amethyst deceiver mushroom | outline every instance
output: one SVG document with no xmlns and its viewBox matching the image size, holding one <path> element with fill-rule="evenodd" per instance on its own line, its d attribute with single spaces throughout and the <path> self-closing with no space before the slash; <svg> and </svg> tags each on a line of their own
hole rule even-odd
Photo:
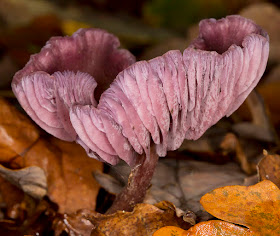
<svg viewBox="0 0 280 236">
<path fill-rule="evenodd" d="M 107 89 L 118 73 L 128 66 L 135 62 L 135 57 L 128 51 L 124 49 L 119 49 L 120 43 L 118 39 L 113 35 L 103 30 L 97 29 L 80 29 L 70 37 L 52 37 L 46 44 L 38 54 L 32 55 L 29 61 L 24 68 L 16 73 L 12 82 L 12 87 L 13 91 L 21 105 L 32 119 L 45 130 L 56 137 L 66 141 L 75 141 L 77 137 L 76 133 L 71 124 L 69 117 L 69 110 L 71 106 L 76 104 L 97 106 L 96 99 Z"/>
<path fill-rule="evenodd" d="M 201 21 L 199 25 L 200 29 L 199 35 L 183 53 L 176 50 L 172 50 L 161 56 L 148 61 L 142 61 L 132 64 L 134 58 L 127 51 L 121 50 L 97 40 L 102 46 L 104 54 L 110 52 L 114 55 L 108 58 L 114 58 L 110 62 L 114 65 L 116 60 L 117 64 L 108 77 L 104 75 L 111 66 L 104 62 L 99 63 L 99 57 L 104 59 L 102 54 L 94 54 L 96 46 L 94 42 L 88 42 L 82 47 L 86 33 L 95 31 L 87 30 L 78 31 L 74 36 L 67 38 L 53 38 L 40 53 L 32 57 L 26 67 L 15 75 L 12 85 L 14 92 L 25 110 L 41 127 L 57 137 L 70 141 L 75 140 L 85 148 L 89 155 L 112 164 L 116 164 L 121 159 L 128 163 L 132 169 L 128 184 L 122 193 L 118 195 L 109 212 L 113 212 L 117 210 L 131 210 L 134 205 L 142 200 L 149 185 L 159 156 L 165 156 L 168 150 L 174 150 L 180 147 L 184 139 L 197 139 L 211 126 L 224 116 L 228 116 L 238 108 L 261 78 L 266 66 L 269 50 L 269 41 L 267 33 L 250 20 L 237 16 L 229 16 L 220 20 L 210 19 Z M 94 100 L 93 93 L 96 86 L 108 84 L 102 80 L 116 76 L 108 89 L 101 94 L 98 104 Z M 69 42 L 69 46 L 63 43 L 59 44 L 56 40 Z M 75 48 L 81 46 L 83 53 Z M 58 50 L 60 56 L 54 56 Z M 104 48 L 110 46 L 110 51 Z"/>
</svg>

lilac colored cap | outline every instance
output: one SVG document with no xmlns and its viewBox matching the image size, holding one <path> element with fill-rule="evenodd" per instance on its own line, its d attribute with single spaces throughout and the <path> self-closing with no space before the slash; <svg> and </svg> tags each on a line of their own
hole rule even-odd
<svg viewBox="0 0 280 236">
<path fill-rule="evenodd" d="M 148 61 L 140 61 L 121 71 L 107 90 L 102 93 L 98 105 L 95 106 L 94 101 L 84 104 L 80 101 L 76 104 L 67 101 L 73 101 L 62 92 L 55 92 L 61 101 L 57 115 L 58 119 L 52 119 L 52 127 L 65 116 L 70 108 L 70 118 L 63 129 L 69 133 L 71 124 L 78 137 L 77 141 L 88 151 L 88 155 L 115 165 L 121 159 L 134 166 L 136 153 L 140 154 L 145 153 L 149 157 L 151 143 L 155 143 L 157 154 L 164 157 L 167 151 L 179 148 L 185 138 L 190 139 L 197 139 L 211 126 L 224 116 L 229 115 L 237 109 L 256 85 L 264 72 L 268 58 L 269 48 L 269 42 L 268 35 L 252 21 L 239 16 L 229 16 L 219 20 L 211 19 L 200 21 L 200 32 L 198 38 L 182 53 L 176 50 L 170 51 L 163 55 Z M 32 90 L 32 86 L 23 83 L 31 83 L 31 78 L 26 82 L 21 82 L 22 97 L 34 96 L 32 91 L 25 95 L 27 89 Z M 65 80 L 72 86 L 67 86 L 60 80 L 60 84 L 55 86 L 55 91 L 59 91 L 64 87 L 75 89 L 74 80 Z M 51 79 L 44 79 L 44 83 L 39 83 L 43 91 L 50 91 L 46 88 L 52 87 Z M 40 103 L 51 110 L 51 95 L 47 100 L 40 99 Z M 86 79 L 83 83 L 87 83 L 90 79 L 77 73 L 75 77 Z M 95 83 L 87 86 L 86 91 L 94 90 Z M 61 78 L 66 74 L 52 75 Z M 33 106 L 38 114 L 37 103 Z M 84 96 L 89 102 L 93 98 Z M 95 78 L 94 74 L 90 74 Z"/>
<path fill-rule="evenodd" d="M 69 116 L 69 110 L 72 105 L 91 105 L 96 106 L 96 99 L 98 100 L 103 91 L 107 89 L 118 73 L 128 66 L 135 62 L 134 56 L 126 50 L 117 48 L 120 46 L 119 40 L 113 35 L 99 29 L 81 29 L 69 37 L 55 37 L 51 38 L 38 54 L 33 55 L 23 69 L 16 73 L 13 79 L 12 86 L 13 90 L 21 105 L 34 121 L 49 133 L 61 139 L 68 141 L 72 141 L 76 140 L 77 136 L 76 132 L 72 126 Z"/>
<path fill-rule="evenodd" d="M 151 142 L 156 143 L 157 153 L 161 156 L 165 156 L 167 151 L 179 148 L 185 138 L 190 139 L 197 139 L 211 126 L 224 116 L 229 115 L 237 109 L 256 85 L 264 72 L 268 57 L 269 47 L 268 36 L 262 29 L 250 20 L 237 16 L 229 16 L 219 20 L 212 19 L 200 21 L 200 36 L 184 51 L 183 56 L 178 50 L 170 51 L 163 55 L 148 61 L 137 62 L 120 73 L 110 87 L 102 94 L 97 108 L 88 108 L 81 106 L 70 110 L 70 115 L 73 126 L 80 138 L 86 133 L 89 139 L 82 139 L 88 147 L 91 141 L 100 148 L 97 138 L 91 139 L 93 133 L 86 129 L 86 117 L 87 109 L 94 111 L 94 116 L 92 112 L 90 118 L 92 122 L 103 114 L 110 119 L 106 130 L 101 125 L 98 129 L 106 134 L 108 140 L 117 155 L 109 152 L 107 148 L 101 150 L 111 155 L 101 159 L 112 162 L 113 159 L 121 158 L 130 164 L 134 162 L 130 157 L 131 149 L 140 154 L 145 152 L 148 156 Z M 99 124 L 105 124 L 101 118 Z"/>
</svg>

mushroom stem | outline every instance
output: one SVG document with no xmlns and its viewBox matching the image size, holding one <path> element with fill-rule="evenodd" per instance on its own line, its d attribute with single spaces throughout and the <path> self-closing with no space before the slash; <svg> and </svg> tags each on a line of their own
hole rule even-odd
<svg viewBox="0 0 280 236">
<path fill-rule="evenodd" d="M 150 156 L 148 159 L 145 154 L 140 155 L 136 164 L 132 170 L 129 176 L 128 182 L 122 191 L 122 192 L 117 195 L 115 200 L 112 205 L 105 214 L 111 214 L 119 210 L 126 211 L 132 211 L 134 206 L 138 203 L 142 202 L 145 196 L 147 190 L 149 186 L 158 161 L 158 156 L 155 149 L 156 149 L 154 145 L 152 145 L 150 151 Z"/>
</svg>

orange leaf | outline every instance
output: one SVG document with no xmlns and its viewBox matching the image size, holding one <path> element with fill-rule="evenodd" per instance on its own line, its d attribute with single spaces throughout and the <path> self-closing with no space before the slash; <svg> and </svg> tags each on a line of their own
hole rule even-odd
<svg viewBox="0 0 280 236">
<path fill-rule="evenodd" d="M 206 211 L 218 218 L 234 223 L 246 226 L 257 234 L 254 235 L 280 235 L 280 191 L 275 184 L 267 180 L 265 180 L 257 184 L 249 187 L 243 186 L 228 186 L 216 189 L 202 197 L 200 201 Z"/>
<path fill-rule="evenodd" d="M 216 220 L 211 220 L 213 221 L 208 221 L 199 223 L 192 227 L 181 236 L 206 236 L 204 235 L 213 236 L 233 236 L 231 235 L 240 236 L 251 236 L 255 235 L 253 232 L 246 228 L 241 227 L 228 222 Z"/>
<path fill-rule="evenodd" d="M 186 231 L 178 227 L 172 226 L 167 226 L 162 228 L 161 228 L 154 233 L 153 236 L 181 236 L 185 235 Z"/>
</svg>

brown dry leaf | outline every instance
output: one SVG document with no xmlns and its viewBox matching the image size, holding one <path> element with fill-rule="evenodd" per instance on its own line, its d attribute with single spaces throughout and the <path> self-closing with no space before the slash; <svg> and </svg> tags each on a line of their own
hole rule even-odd
<svg viewBox="0 0 280 236">
<path fill-rule="evenodd" d="M 44 171 L 40 168 L 36 166 L 27 167 L 22 169 L 17 170 L 13 170 L 3 167 L 5 166 L 0 165 L 0 175 L 21 189 L 26 193 L 30 195 L 35 198 L 40 199 L 44 197 L 46 195 L 47 191 L 47 186 L 46 177 Z"/>
<path fill-rule="evenodd" d="M 24 153 L 27 149 L 31 147 L 39 137 L 39 133 L 38 129 L 34 126 L 30 120 L 22 114 L 14 107 L 10 105 L 7 101 L 0 97 L 0 138 L 1 142 L 0 147 L 0 154 L 3 151 L 6 161 L 9 161 L 6 159 L 13 158 L 19 154 Z M 4 159 L 2 156 L 0 160 Z"/>
<path fill-rule="evenodd" d="M 156 205 L 142 204 L 137 204 L 132 212 L 123 212 L 119 211 L 114 214 L 110 215 L 101 215 L 100 213 L 98 217 L 92 220 L 96 226 L 91 235 L 96 236 L 112 236 L 127 235 L 140 236 L 144 235 L 146 236 L 150 236 L 157 230 L 162 227 L 167 226 L 176 226 L 187 229 L 191 225 L 183 221 L 183 219 L 176 216 L 175 207 L 172 203 L 166 202 L 162 202 Z"/>
<path fill-rule="evenodd" d="M 253 186 L 246 187 L 244 186 L 229 186 L 216 189 L 209 193 L 208 193 L 201 198 L 201 203 L 205 210 L 216 217 L 230 222 L 246 226 L 257 235 L 280 235 L 280 191 L 275 184 L 267 180 L 265 180 Z"/>
<path fill-rule="evenodd" d="M 84 150 L 79 144 L 66 142 L 53 138 L 51 142 L 61 149 L 62 155 L 62 166 L 63 178 L 64 184 L 66 188 L 66 198 L 64 204 L 60 204 L 60 212 L 70 213 L 75 212 L 79 209 L 85 208 L 90 209 L 95 209 L 96 203 L 96 199 L 100 186 L 94 178 L 92 174 L 95 171 L 103 171 L 103 164 L 100 162 L 92 158 L 89 158 Z"/>
<path fill-rule="evenodd" d="M 41 139 L 29 150 L 28 150 L 24 156 L 16 159 L 13 163 L 14 165 L 25 166 L 37 166 L 43 169 L 46 173 L 48 188 L 48 197 L 59 206 L 59 213 L 73 213 L 82 208 L 95 209 L 96 199 L 99 190 L 99 186 L 91 174 L 95 170 L 103 171 L 102 163 L 94 159 L 88 157 L 79 144 L 66 142 L 53 138 L 51 142 Z"/>
<path fill-rule="evenodd" d="M 231 223 L 226 222 L 217 220 L 211 220 L 213 221 L 208 221 L 199 223 L 192 227 L 187 231 L 186 231 L 181 235 L 184 236 L 206 236 L 204 235 L 213 236 L 233 236 L 231 235 L 238 236 L 251 236 L 255 235 L 253 232 L 246 228 L 235 225 Z"/>
<path fill-rule="evenodd" d="M 94 228 L 94 226 L 90 220 L 92 218 L 96 217 L 99 213 L 96 212 L 92 210 L 87 209 L 83 209 L 71 214 L 64 214 L 61 216 L 56 218 L 53 222 L 52 227 L 56 236 L 62 235 L 64 231 L 65 232 L 70 235 L 73 236 L 90 236 L 91 232 Z"/>
<path fill-rule="evenodd" d="M 252 117 L 252 122 L 240 122 L 236 124 L 233 126 L 233 130 L 238 133 L 241 137 L 256 139 L 261 141 L 270 142 L 275 142 L 275 144 L 278 140 L 275 130 L 272 124 L 266 107 L 260 94 L 254 90 L 250 93 L 250 94 L 245 101 L 248 107 L 248 109 Z"/>
<path fill-rule="evenodd" d="M 278 155 L 267 155 L 259 162 L 258 167 L 258 172 L 260 180 L 269 180 L 276 184 L 279 189 L 280 187 L 280 156 Z"/>
<path fill-rule="evenodd" d="M 24 155 L 17 158 L 12 161 L 11 166 L 20 167 L 37 166 L 44 170 L 47 180 L 48 192 L 48 196 L 51 200 L 59 205 L 59 206 L 65 204 L 67 196 L 67 192 L 65 184 L 63 177 L 62 164 L 62 155 L 60 149 L 53 145 L 49 142 L 40 138 Z"/>
<path fill-rule="evenodd" d="M 24 193 L 19 189 L 15 186 L 2 177 L 0 175 L 0 191 L 4 204 L 5 202 L 5 207 L 8 209 L 12 207 L 16 204 L 18 204 L 22 201 L 24 197 Z"/>
<path fill-rule="evenodd" d="M 258 91 L 262 96 L 264 100 L 267 105 L 268 109 L 270 110 L 272 122 L 276 125 L 279 126 L 280 124 L 280 108 L 279 104 L 280 96 L 280 82 L 278 81 L 274 81 L 276 82 L 272 82 L 260 85 L 257 89 Z"/>
<path fill-rule="evenodd" d="M 122 188 L 124 187 L 122 183 L 112 176 L 99 171 L 96 171 L 93 173 L 94 177 L 99 184 L 108 192 L 115 195 L 121 192 Z"/>
<path fill-rule="evenodd" d="M 225 135 L 224 139 L 221 143 L 220 146 L 223 151 L 225 155 L 229 153 L 234 152 L 238 161 L 240 164 L 243 171 L 248 174 L 252 174 L 254 172 L 255 168 L 254 166 L 250 164 L 242 146 L 239 140 L 236 135 L 232 133 L 227 133 L 229 134 Z"/>
<path fill-rule="evenodd" d="M 8 163 L 17 156 L 17 153 L 10 149 L 10 147 L 2 143 L 0 143 L 0 154 L 1 152 L 0 159 L 0 163 Z"/>
<path fill-rule="evenodd" d="M 12 168 L 17 168 L 31 167 L 25 170 L 41 170 L 40 177 L 44 171 L 47 183 L 48 197 L 59 206 L 59 212 L 64 213 L 70 213 L 75 212 L 79 209 L 84 208 L 95 209 L 96 199 L 99 190 L 99 186 L 91 174 L 95 170 L 103 170 L 103 165 L 98 161 L 88 157 L 83 149 L 77 144 L 60 141 L 53 138 L 51 142 L 39 137 L 39 131 L 31 121 L 3 99 L 0 98 L 0 146 L 8 150 L 9 158 L 6 154 L 5 162 L 8 162 Z M 10 173 L 18 173 L 18 171 L 9 170 L 5 169 Z M 40 184 L 44 189 L 46 186 Z M 42 196 L 42 191 L 39 196 Z"/>
</svg>

